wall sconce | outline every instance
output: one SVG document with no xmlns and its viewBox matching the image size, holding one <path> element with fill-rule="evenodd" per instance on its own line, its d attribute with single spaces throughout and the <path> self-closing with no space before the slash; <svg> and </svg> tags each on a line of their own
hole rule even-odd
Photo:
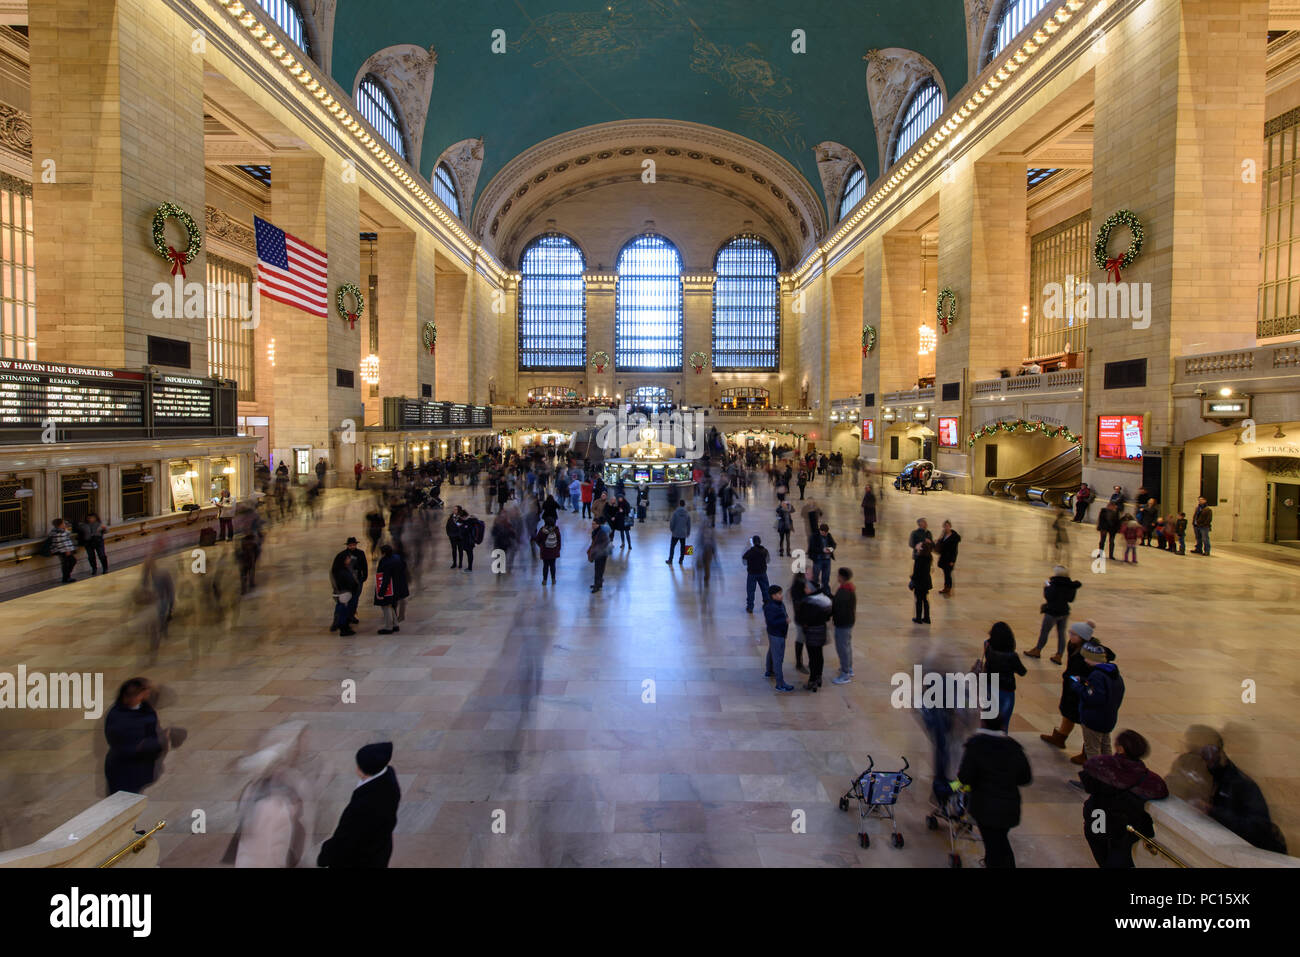
<svg viewBox="0 0 1300 957">
<path fill-rule="evenodd" d="M 374 354 L 370 354 L 361 361 L 360 368 L 362 379 L 369 385 L 374 386 L 378 384 L 379 380 L 379 360 L 378 356 Z"/>
<path fill-rule="evenodd" d="M 270 366 L 275 367 L 276 350 L 275 345 L 275 339 L 271 338 L 268 343 L 267 348 L 267 356 Z"/>
<path fill-rule="evenodd" d="M 884 409 L 882 416 L 883 421 L 887 423 L 892 423 L 896 421 L 896 415 L 891 409 Z"/>
</svg>

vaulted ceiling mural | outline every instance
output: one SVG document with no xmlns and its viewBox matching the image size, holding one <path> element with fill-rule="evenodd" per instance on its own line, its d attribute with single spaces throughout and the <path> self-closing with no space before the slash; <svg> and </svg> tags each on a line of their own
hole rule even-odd
<svg viewBox="0 0 1300 957">
<path fill-rule="evenodd" d="M 862 158 L 871 178 L 880 170 L 866 81 L 868 50 L 893 47 L 917 51 L 937 66 L 948 89 L 960 89 L 967 76 L 967 44 L 964 0 L 926 0 L 904 4 L 895 0 L 784 0 L 460 0 L 342 0 L 334 20 L 332 74 L 350 92 L 363 63 L 377 51 L 400 43 L 433 49 L 437 61 L 432 96 L 424 128 L 420 170 L 428 176 L 440 151 L 457 142 L 482 136 L 484 159 L 479 190 L 517 154 L 552 136 L 597 123 L 639 119 L 673 119 L 719 127 L 755 140 L 783 156 L 812 184 L 820 183 L 814 147 L 825 140 L 845 144 Z M 805 52 L 795 52 L 799 39 L 801 30 Z"/>
</svg>

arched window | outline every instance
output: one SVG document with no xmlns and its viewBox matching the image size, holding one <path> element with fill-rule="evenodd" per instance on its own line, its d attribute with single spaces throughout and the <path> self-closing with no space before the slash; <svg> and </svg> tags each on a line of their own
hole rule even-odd
<svg viewBox="0 0 1300 957">
<path fill-rule="evenodd" d="M 359 84 L 355 98 L 359 111 L 370 124 L 404 159 L 409 157 L 397 109 L 390 95 L 382 82 L 372 74 L 367 74 Z"/>
<path fill-rule="evenodd" d="M 449 166 L 445 162 L 441 162 L 436 166 L 432 183 L 435 194 L 456 217 L 460 218 L 460 202 L 455 180 Z"/>
<path fill-rule="evenodd" d="M 906 110 L 891 152 L 889 162 L 891 166 L 912 147 L 940 116 L 944 108 L 942 92 L 934 79 L 930 78 L 923 82 L 914 92 Z"/>
<path fill-rule="evenodd" d="M 1047 5 L 1047 0 L 1004 0 L 985 56 L 981 64 L 981 68 L 987 66 L 989 62 L 1006 48 Z"/>
<path fill-rule="evenodd" d="M 627 393 L 626 402 L 627 407 L 632 410 L 646 410 L 653 414 L 658 412 L 671 410 L 673 403 L 673 390 L 664 387 L 650 386 L 640 386 L 634 388 Z"/>
<path fill-rule="evenodd" d="M 865 174 L 861 167 L 855 166 L 846 181 L 842 194 L 839 206 L 839 211 L 837 219 L 841 219 L 857 205 L 865 195 L 867 184 Z"/>
<path fill-rule="evenodd" d="M 779 367 L 780 307 L 777 257 L 771 246 L 761 238 L 754 236 L 739 236 L 729 241 L 719 250 L 715 262 L 716 279 L 713 291 L 713 369 L 726 371 L 775 370 Z"/>
<path fill-rule="evenodd" d="M 532 240 L 521 257 L 519 301 L 519 370 L 583 370 L 586 363 L 586 334 L 584 258 L 580 249 L 570 238 L 558 233 L 549 233 Z"/>
<path fill-rule="evenodd" d="M 616 269 L 615 365 L 619 370 L 638 371 L 680 370 L 682 364 L 683 323 L 682 264 L 679 252 L 666 238 L 655 234 L 645 234 L 628 243 L 619 254 Z"/>
<path fill-rule="evenodd" d="M 276 24 L 300 49 L 311 58 L 312 54 L 308 40 L 304 19 L 296 0 L 257 0 L 258 4 L 268 13 Z"/>
</svg>

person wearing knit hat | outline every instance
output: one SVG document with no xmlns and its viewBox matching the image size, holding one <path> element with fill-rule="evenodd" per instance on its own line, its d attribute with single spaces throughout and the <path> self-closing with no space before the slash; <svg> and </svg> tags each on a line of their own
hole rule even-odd
<svg viewBox="0 0 1300 957">
<path fill-rule="evenodd" d="M 1062 687 L 1058 708 L 1061 718 L 1059 727 L 1053 729 L 1053 733 L 1039 735 L 1044 741 L 1058 748 L 1064 748 L 1068 739 L 1074 728 L 1079 714 L 1079 687 L 1074 679 L 1085 680 L 1093 666 L 1083 657 L 1081 649 L 1085 643 L 1093 640 L 1095 623 L 1088 621 L 1070 624 L 1065 668 L 1062 674 Z M 1081 752 L 1071 759 L 1073 763 L 1083 764 L 1086 758 Z"/>
<path fill-rule="evenodd" d="M 1053 627 L 1057 632 L 1057 651 L 1050 659 L 1054 664 L 1061 664 L 1071 603 L 1073 602 L 1082 583 L 1069 577 L 1068 568 L 1059 564 L 1054 567 L 1052 577 L 1045 582 L 1043 593 L 1044 601 L 1040 608 L 1043 618 L 1037 642 L 1034 648 L 1025 652 L 1028 657 L 1039 658 Z"/>
<path fill-rule="evenodd" d="M 390 765 L 393 749 L 391 741 L 365 745 L 356 752 L 355 759 L 359 781 L 354 787 L 351 798 L 341 817 L 334 833 L 321 847 L 317 862 L 320 867 L 347 868 L 362 868 L 387 867 L 392 853 L 392 834 L 396 824 L 401 794 L 395 771 Z"/>
<path fill-rule="evenodd" d="M 1112 754 L 1110 734 L 1116 726 L 1126 687 L 1118 668 L 1114 663 L 1112 653 L 1094 637 L 1084 642 L 1080 649 L 1081 656 L 1090 667 L 1086 679 L 1072 678 L 1079 692 L 1079 724 L 1083 727 L 1084 760 L 1102 754 Z"/>
</svg>

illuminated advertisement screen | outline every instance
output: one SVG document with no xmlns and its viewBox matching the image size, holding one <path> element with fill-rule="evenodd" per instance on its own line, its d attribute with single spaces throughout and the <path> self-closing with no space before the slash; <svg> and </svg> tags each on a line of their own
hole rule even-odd
<svg viewBox="0 0 1300 957">
<path fill-rule="evenodd" d="M 861 423 L 861 440 L 870 443 L 874 442 L 874 418 L 864 418 Z"/>
<path fill-rule="evenodd" d="M 1100 415 L 1098 421 L 1097 456 L 1103 459 L 1126 460 L 1140 459 L 1143 454 L 1143 417 L 1139 415 Z"/>
<path fill-rule="evenodd" d="M 938 417 L 938 443 L 940 448 L 959 448 L 959 417 Z"/>
</svg>

